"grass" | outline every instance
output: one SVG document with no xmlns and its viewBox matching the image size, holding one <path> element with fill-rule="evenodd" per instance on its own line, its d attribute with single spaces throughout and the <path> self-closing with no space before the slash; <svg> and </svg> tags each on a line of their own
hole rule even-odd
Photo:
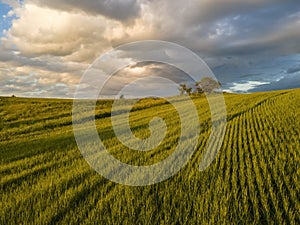
<svg viewBox="0 0 300 225">
<path fill-rule="evenodd" d="M 228 121 L 224 141 L 220 151 L 210 167 L 203 172 L 198 170 L 202 154 L 210 133 L 210 114 L 206 99 L 202 97 L 194 98 L 201 122 L 201 133 L 197 150 L 188 164 L 178 174 L 164 182 L 144 187 L 132 187 L 116 184 L 104 178 L 95 172 L 82 157 L 76 145 L 72 128 L 72 100 L 0 98 L 0 224 L 300 224 L 300 144 L 299 140 L 300 104 L 300 89 L 251 94 L 249 95 L 225 94 Z M 137 103 L 130 115 L 130 123 L 133 133 L 140 138 L 147 138 L 150 134 L 148 124 L 153 116 L 159 116 L 165 119 L 168 129 L 166 137 L 160 146 L 151 151 L 143 153 L 126 148 L 116 138 L 111 127 L 110 112 L 112 101 L 99 101 L 96 108 L 97 127 L 104 144 L 113 155 L 122 161 L 135 165 L 150 165 L 167 157 L 174 149 L 178 141 L 178 133 L 179 119 L 173 106 L 160 99 L 146 99 Z"/>
</svg>

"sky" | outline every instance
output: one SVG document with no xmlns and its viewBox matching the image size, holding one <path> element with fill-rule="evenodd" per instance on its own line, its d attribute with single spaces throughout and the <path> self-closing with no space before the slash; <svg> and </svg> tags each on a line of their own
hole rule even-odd
<svg viewBox="0 0 300 225">
<path fill-rule="evenodd" d="M 46 97 L 73 98 L 82 76 L 97 58 L 120 45 L 136 41 L 149 40 L 162 40 L 176 43 L 193 51 L 206 62 L 222 85 L 224 90 L 229 92 L 244 93 L 294 88 L 300 88 L 300 0 L 294 0 L 175 0 L 87 0 L 83 1 L 75 0 L 0 0 L 0 96 Z M 174 76 L 181 82 L 186 78 L 184 73 L 169 66 L 152 63 L 146 64 L 136 64 L 118 72 L 120 79 L 115 78 L 110 82 L 112 87 L 119 84 L 125 76 L 130 81 L 138 71 L 143 76 L 165 73 L 163 77 Z M 162 88 L 161 83 L 148 81 L 147 87 L 154 91 Z M 129 60 L 124 52 L 123 59 Z"/>
</svg>

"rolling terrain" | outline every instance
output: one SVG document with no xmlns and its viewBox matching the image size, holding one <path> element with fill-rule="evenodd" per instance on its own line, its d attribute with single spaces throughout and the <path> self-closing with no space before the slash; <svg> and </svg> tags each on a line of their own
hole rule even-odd
<svg viewBox="0 0 300 225">
<path fill-rule="evenodd" d="M 227 109 L 227 127 L 223 144 L 219 153 L 209 168 L 202 172 L 198 170 L 202 152 L 210 133 L 210 113 L 207 101 L 204 97 L 194 97 L 193 101 L 197 107 L 201 124 L 201 133 L 197 150 L 188 164 L 178 174 L 164 182 L 150 186 L 140 187 L 132 187 L 116 184 L 102 177 L 87 164 L 77 147 L 72 128 L 72 100 L 9 98 L 0 97 L 0 224 L 300 224 L 300 89 L 250 94 L 225 94 Z M 155 150 L 143 153 L 124 148 L 115 136 L 111 127 L 110 112 L 112 100 L 99 101 L 96 108 L 96 123 L 100 137 L 111 154 L 122 161 L 134 165 L 150 165 L 167 157 L 174 149 L 178 141 L 179 118 L 174 107 L 161 99 L 145 99 L 136 104 L 130 115 L 130 124 L 133 132 L 137 137 L 144 138 L 150 135 L 148 123 L 155 115 L 164 118 L 169 129 L 165 139 Z"/>
</svg>

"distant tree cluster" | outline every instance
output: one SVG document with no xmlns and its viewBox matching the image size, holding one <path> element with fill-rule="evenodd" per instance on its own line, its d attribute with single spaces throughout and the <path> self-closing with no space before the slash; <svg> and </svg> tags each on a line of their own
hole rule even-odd
<svg viewBox="0 0 300 225">
<path fill-rule="evenodd" d="M 195 82 L 194 86 L 193 87 L 189 87 L 187 84 L 183 83 L 179 86 L 180 95 L 197 95 L 205 93 L 212 93 L 214 92 L 221 87 L 221 83 L 217 81 L 212 78 L 208 77 L 204 77 L 199 81 Z"/>
</svg>

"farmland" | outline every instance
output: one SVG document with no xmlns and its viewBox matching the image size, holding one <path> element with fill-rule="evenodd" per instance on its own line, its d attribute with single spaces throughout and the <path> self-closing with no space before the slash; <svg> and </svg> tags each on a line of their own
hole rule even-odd
<svg viewBox="0 0 300 225">
<path fill-rule="evenodd" d="M 151 186 L 133 187 L 116 184 L 104 178 L 93 170 L 84 159 L 77 147 L 72 128 L 72 100 L 9 98 L 0 99 L 0 224 L 300 224 L 300 89 L 243 95 L 239 94 L 224 94 L 227 108 L 227 127 L 223 144 L 216 158 L 208 169 L 199 172 L 199 165 L 204 148 L 208 140 L 211 128 L 209 107 L 205 97 L 194 97 L 193 100 L 198 110 L 201 128 L 198 147 L 188 164 L 176 175 L 163 182 Z M 139 152 L 123 147 L 114 134 L 109 116 L 112 100 L 98 101 L 96 109 L 96 124 L 100 137 L 110 153 L 123 162 L 134 165 L 151 165 L 167 157 L 174 149 L 178 141 L 179 118 L 174 107 L 161 99 L 145 99 L 136 104 L 130 115 L 130 124 L 133 132 L 137 137 L 145 138 L 150 135 L 148 124 L 154 115 L 164 119 L 168 127 L 166 138 L 157 148 L 147 152 Z"/>
</svg>

